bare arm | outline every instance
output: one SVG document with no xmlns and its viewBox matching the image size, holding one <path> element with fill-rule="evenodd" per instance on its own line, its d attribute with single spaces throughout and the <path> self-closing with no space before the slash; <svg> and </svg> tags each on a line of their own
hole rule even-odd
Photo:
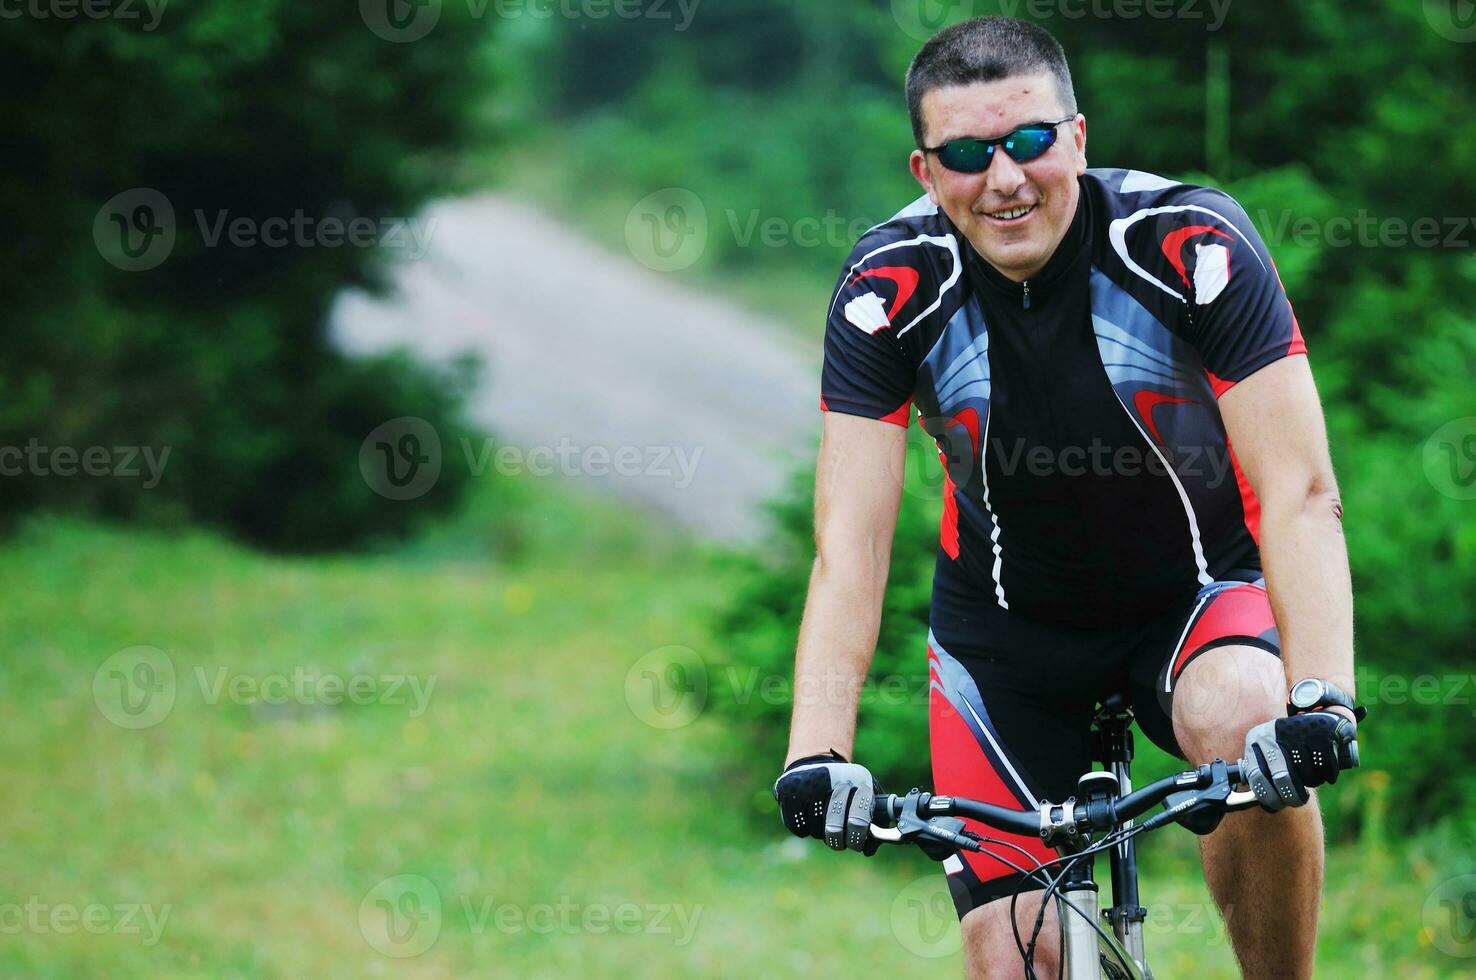
<svg viewBox="0 0 1476 980">
<path fill-rule="evenodd" d="M 796 660 L 794 706 L 787 762 L 831 749 L 851 758 L 859 697 L 875 648 L 901 492 L 906 446 L 906 429 L 890 423 L 830 412 L 824 414 L 823 433 L 816 475 L 815 508 L 816 553 L 800 631 Z"/>
<path fill-rule="evenodd" d="M 1283 646 L 1283 663 L 1289 684 L 1307 676 L 1330 680 L 1354 696 L 1352 588 L 1342 521 L 1342 509 L 1329 455 L 1322 410 L 1306 357 L 1292 355 L 1261 369 L 1225 393 L 1220 401 L 1220 411 L 1237 457 L 1261 504 L 1260 544 L 1267 586 Z"/>
</svg>

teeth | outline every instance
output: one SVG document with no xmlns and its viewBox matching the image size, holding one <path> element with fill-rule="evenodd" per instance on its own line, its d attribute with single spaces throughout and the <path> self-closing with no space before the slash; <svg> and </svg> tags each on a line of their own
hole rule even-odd
<svg viewBox="0 0 1476 980">
<path fill-rule="evenodd" d="M 990 216 L 1003 220 L 1008 220 L 1020 217 L 1030 212 L 1034 206 L 1020 207 L 1004 211 L 994 212 L 990 213 Z"/>
</svg>

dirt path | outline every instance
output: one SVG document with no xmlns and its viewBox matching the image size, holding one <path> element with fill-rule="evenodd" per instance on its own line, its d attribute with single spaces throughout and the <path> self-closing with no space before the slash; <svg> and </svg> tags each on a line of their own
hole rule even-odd
<svg viewBox="0 0 1476 980">
<path fill-rule="evenodd" d="M 499 437 L 491 449 L 477 446 L 483 464 L 493 469 L 548 471 L 603 486 L 652 507 L 694 531 L 721 541 L 751 540 L 762 527 L 757 505 L 780 489 L 788 472 L 813 454 L 817 432 L 818 351 L 806 351 L 785 327 L 698 292 L 621 255 L 605 251 L 524 202 L 488 195 L 436 204 L 428 210 L 429 248 L 396 275 L 397 293 L 382 302 L 357 293 L 343 296 L 334 311 L 334 335 L 346 349 L 366 352 L 400 345 L 433 362 L 474 351 L 487 366 L 487 383 L 470 402 L 472 419 Z"/>
</svg>

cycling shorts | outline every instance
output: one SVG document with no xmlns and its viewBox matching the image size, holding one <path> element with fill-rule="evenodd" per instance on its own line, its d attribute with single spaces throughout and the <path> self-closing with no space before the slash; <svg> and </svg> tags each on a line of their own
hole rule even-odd
<svg viewBox="0 0 1476 980">
<path fill-rule="evenodd" d="M 1128 693 L 1138 727 L 1158 746 L 1183 759 L 1171 723 L 1174 686 L 1188 664 L 1208 650 L 1227 645 L 1254 646 L 1280 657 L 1280 643 L 1261 573 L 1248 571 L 1205 586 L 1190 604 L 1143 624 L 1089 630 L 1041 623 L 995 608 L 963 625 L 934 609 L 928 645 L 930 677 L 930 736 L 935 793 L 973 798 L 1012 808 L 1036 808 L 1041 799 L 1059 802 L 1076 793 L 1076 780 L 1093 766 L 1091 724 L 1098 702 L 1115 693 Z M 944 868 L 959 917 L 982 904 L 1043 885 L 988 854 L 966 853 L 947 859 Z M 1009 834 L 968 821 L 969 830 L 1013 843 L 1033 857 L 999 844 L 986 848 L 1025 869 L 1058 856 L 1037 838 Z"/>
</svg>

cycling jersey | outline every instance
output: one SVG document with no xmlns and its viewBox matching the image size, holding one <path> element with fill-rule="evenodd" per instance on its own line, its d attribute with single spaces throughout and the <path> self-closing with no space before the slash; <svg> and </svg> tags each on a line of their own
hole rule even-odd
<svg viewBox="0 0 1476 980">
<path fill-rule="evenodd" d="M 1132 170 L 1093 169 L 1080 178 L 1079 206 L 1063 242 L 1041 272 L 1025 283 L 1011 283 L 980 257 L 943 211 L 924 197 L 863 236 L 844 267 L 828 316 L 821 387 L 821 408 L 906 425 L 911 414 L 936 441 L 946 472 L 933 614 L 956 624 L 987 623 L 989 608 L 1074 627 L 1125 624 L 1168 612 L 1233 569 L 1258 569 L 1258 505 L 1231 451 L 1216 399 L 1237 382 L 1284 356 L 1306 352 L 1296 321 L 1264 244 L 1241 207 L 1225 193 Z"/>
</svg>

